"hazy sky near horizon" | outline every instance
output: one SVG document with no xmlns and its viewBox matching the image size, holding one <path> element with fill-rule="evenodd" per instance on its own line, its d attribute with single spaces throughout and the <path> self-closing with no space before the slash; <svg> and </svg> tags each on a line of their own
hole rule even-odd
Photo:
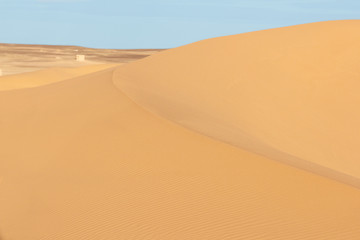
<svg viewBox="0 0 360 240">
<path fill-rule="evenodd" d="M 346 19 L 360 19 L 360 0 L 181 0 L 177 1 L 172 0 L 68 0 L 0 0 L 0 18 L 1 26 L 0 43 L 20 43 L 43 44 L 77 45 L 102 48 L 171 48 L 208 38 L 271 28 L 318 21 Z"/>
</svg>

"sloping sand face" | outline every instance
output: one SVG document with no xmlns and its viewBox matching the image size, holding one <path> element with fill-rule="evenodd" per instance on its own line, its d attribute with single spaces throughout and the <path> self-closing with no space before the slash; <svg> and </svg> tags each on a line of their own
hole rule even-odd
<svg viewBox="0 0 360 240">
<path fill-rule="evenodd" d="M 360 67 L 360 20 L 322 22 L 281 28 L 211 39 L 169 50 L 118 69 L 115 75 L 115 84 L 135 101 L 149 110 L 198 132 L 252 151 L 270 158 L 279 160 L 360 187 L 359 145 L 360 141 L 360 112 L 358 108 L 360 101 Z"/>
<path fill-rule="evenodd" d="M 360 233 L 358 226 L 360 219 L 360 190 L 259 156 L 192 132 L 148 112 L 133 102 L 113 85 L 113 69 L 37 88 L 0 92 L 0 147 L 1 165 L 0 206 L 1 218 L 0 227 L 5 239 L 53 240 L 94 239 L 116 240 L 121 239 L 204 239 L 359 239 Z"/>
</svg>

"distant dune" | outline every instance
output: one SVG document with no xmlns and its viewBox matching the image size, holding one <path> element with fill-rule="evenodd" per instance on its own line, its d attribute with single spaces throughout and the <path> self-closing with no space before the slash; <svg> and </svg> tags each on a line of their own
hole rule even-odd
<svg viewBox="0 0 360 240">
<path fill-rule="evenodd" d="M 69 73 L 67 69 L 51 69 L 29 74 L 14 76 L 14 82 L 19 82 L 18 87 L 6 90 L 0 78 L 0 162 L 0 229 L 4 239 L 51 240 L 98 239 L 115 240 L 240 240 L 339 239 L 360 240 L 360 189 L 338 181 L 356 185 L 360 173 L 356 148 L 359 138 L 358 82 L 359 38 L 360 21 L 332 21 L 274 29 L 207 40 L 159 53 L 139 61 L 116 67 L 79 69 Z M 32 84 L 30 88 L 23 88 L 27 78 Z"/>
<path fill-rule="evenodd" d="M 72 68 L 52 68 L 19 74 L 4 76 L 0 78 L 0 91 L 36 87 L 53 83 L 77 77 L 83 75 L 99 71 L 121 65 L 119 64 L 100 64 L 98 65 L 89 65 L 80 67 Z"/>
</svg>

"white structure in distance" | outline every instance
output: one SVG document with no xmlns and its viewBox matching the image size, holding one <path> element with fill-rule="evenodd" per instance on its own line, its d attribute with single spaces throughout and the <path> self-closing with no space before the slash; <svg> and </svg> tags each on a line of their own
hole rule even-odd
<svg viewBox="0 0 360 240">
<path fill-rule="evenodd" d="M 85 55 L 76 55 L 76 61 L 81 62 L 85 61 Z"/>
</svg>

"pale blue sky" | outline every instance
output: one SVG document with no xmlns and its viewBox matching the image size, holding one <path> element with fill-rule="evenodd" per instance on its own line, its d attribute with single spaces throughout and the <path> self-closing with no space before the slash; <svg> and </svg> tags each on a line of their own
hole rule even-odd
<svg viewBox="0 0 360 240">
<path fill-rule="evenodd" d="M 203 0 L 95 0 L 0 0 L 0 21 L 1 25 L 0 42 L 7 43 L 55 44 L 68 45 L 78 45 L 90 47 L 109 48 L 168 48 L 175 47 L 203 39 L 264 29 L 318 21 L 342 19 L 360 19 L 360 0 Z"/>
</svg>

